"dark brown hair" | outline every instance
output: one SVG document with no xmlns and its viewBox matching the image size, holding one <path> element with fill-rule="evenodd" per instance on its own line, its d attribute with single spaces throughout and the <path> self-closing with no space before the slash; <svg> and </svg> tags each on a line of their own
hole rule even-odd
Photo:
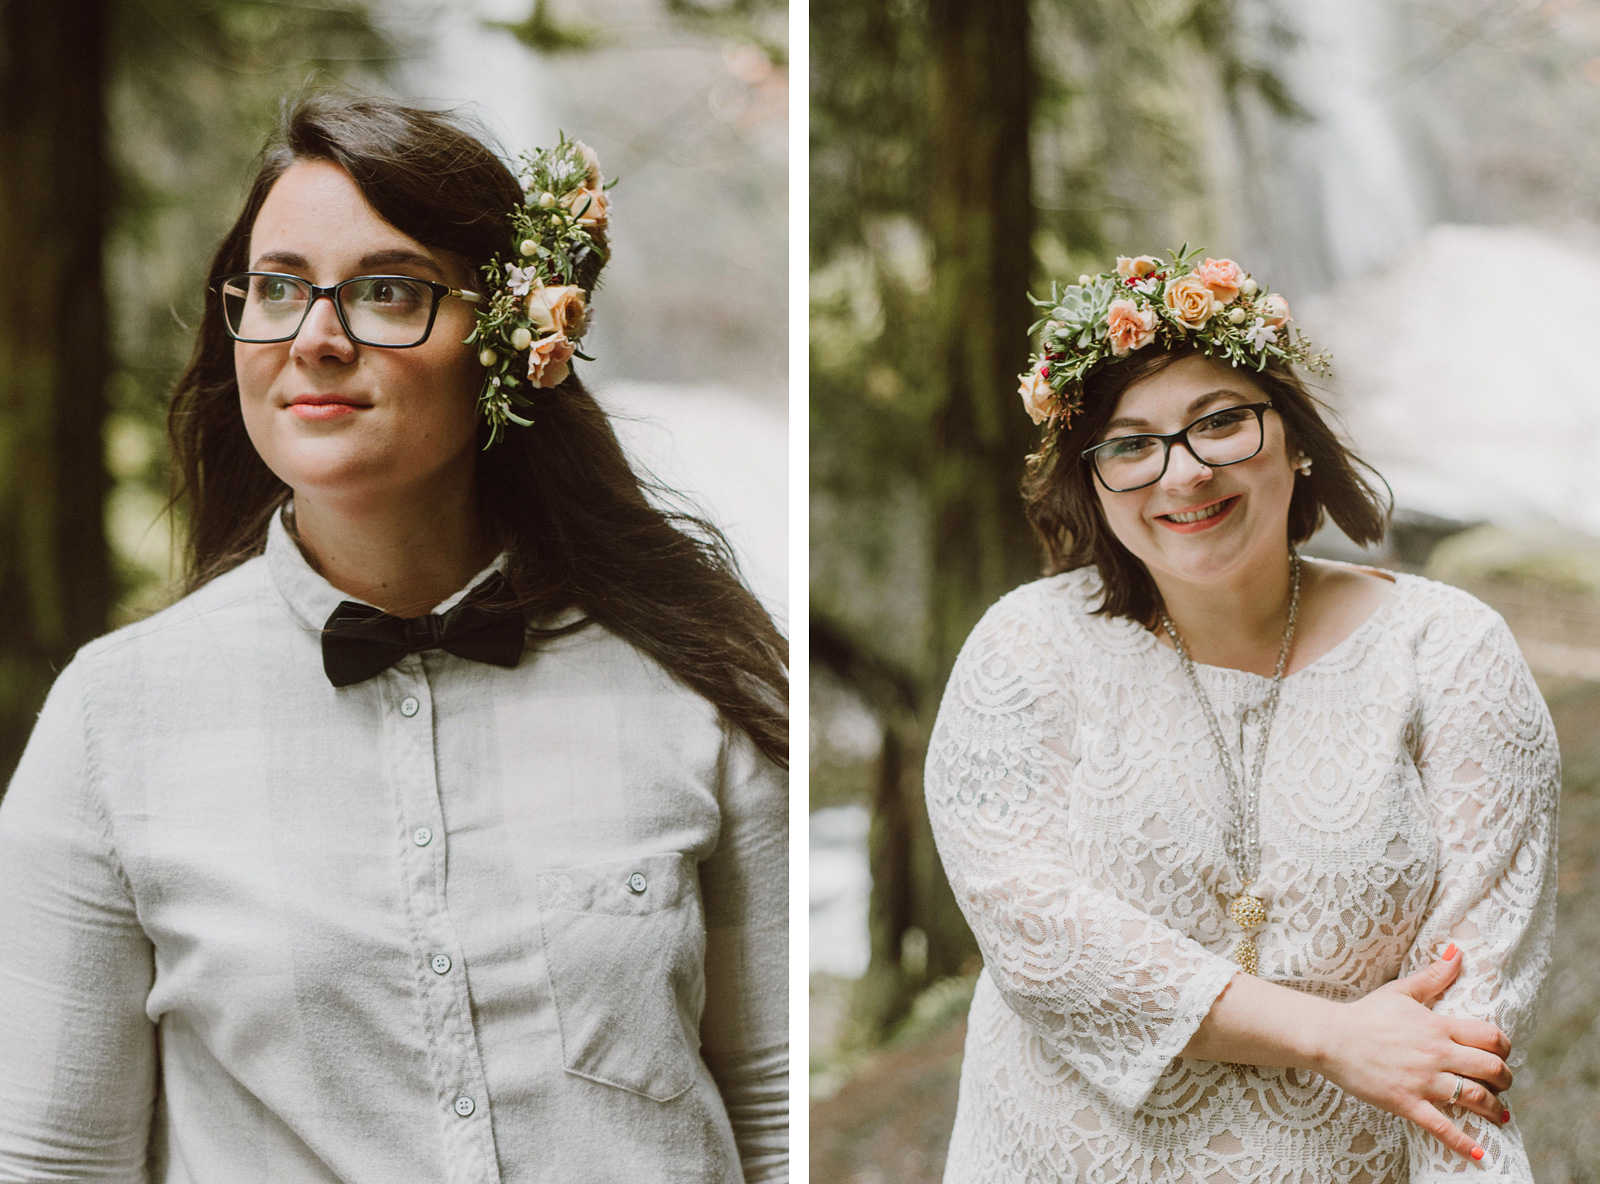
<svg viewBox="0 0 1600 1184">
<path fill-rule="evenodd" d="M 1045 575 L 1092 565 L 1098 569 L 1105 591 L 1097 612 L 1153 625 L 1161 598 L 1147 569 L 1115 536 L 1105 518 L 1089 465 L 1080 453 L 1098 441 L 1122 394 L 1133 384 L 1200 350 L 1192 348 L 1140 351 L 1101 367 L 1085 380 L 1080 410 L 1043 458 L 1030 461 L 1022 486 L 1026 513 L 1046 552 Z M 1323 419 L 1327 409 L 1288 367 L 1270 364 L 1265 370 L 1244 374 L 1263 392 L 1283 419 L 1287 448 L 1304 453 L 1313 462 L 1310 474 L 1297 478 L 1287 517 L 1290 545 L 1305 543 L 1327 516 L 1356 544 L 1375 544 L 1383 538 L 1392 506 L 1357 469 L 1379 476 L 1341 442 Z"/>
<path fill-rule="evenodd" d="M 788 767 L 787 641 L 740 577 L 731 549 L 719 531 L 701 518 L 656 504 L 675 495 L 640 478 L 630 467 L 607 416 L 574 374 L 554 389 L 535 391 L 534 428 L 511 428 L 496 446 L 478 453 L 477 486 L 481 511 L 512 552 L 508 575 L 534 623 L 572 606 L 651 656 L 745 731 L 769 758 Z M 288 107 L 267 147 L 239 217 L 211 262 L 204 318 L 190 363 L 176 385 L 167 423 L 179 481 L 174 500 L 187 516 L 186 593 L 261 552 L 271 517 L 291 491 L 262 461 L 247 436 L 240 410 L 232 343 L 223 326 L 215 280 L 246 268 L 250 231 L 271 187 L 296 160 L 330 161 L 345 170 L 380 217 L 422 244 L 461 255 L 474 272 L 510 243 L 509 211 L 523 198 L 519 183 L 503 162 L 476 136 L 447 115 L 346 92 L 322 92 Z M 579 626 L 542 630 L 530 624 L 530 635 L 547 637 Z M 578 281 L 592 286 L 599 267 Z"/>
</svg>

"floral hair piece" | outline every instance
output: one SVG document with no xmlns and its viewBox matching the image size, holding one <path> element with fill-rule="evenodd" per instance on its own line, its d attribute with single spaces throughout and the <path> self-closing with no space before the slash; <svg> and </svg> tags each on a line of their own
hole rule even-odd
<svg viewBox="0 0 1600 1184">
<path fill-rule="evenodd" d="M 576 348 L 589 323 L 588 299 L 609 253 L 606 236 L 610 206 L 596 153 L 585 144 L 562 136 L 556 147 L 520 156 L 519 176 L 525 200 L 510 212 L 513 233 L 509 249 L 482 267 L 485 300 L 467 344 L 479 344 L 478 361 L 487 370 L 478 408 L 491 428 L 486 448 L 499 441 L 507 425 L 531 426 L 529 388 L 555 388 L 569 376 L 571 358 L 591 359 Z"/>
<path fill-rule="evenodd" d="M 1118 257 L 1116 271 L 1082 277 L 1059 293 L 1053 285 L 1050 300 L 1029 298 L 1045 315 L 1029 329 L 1030 335 L 1041 330 L 1040 349 L 1020 378 L 1020 393 L 1026 410 L 1036 424 L 1045 424 L 1044 454 L 1081 406 L 1083 380 L 1105 363 L 1156 343 L 1160 349 L 1189 344 L 1215 358 L 1259 371 L 1275 360 L 1326 374 L 1330 355 L 1316 352 L 1298 330 L 1287 327 L 1293 318 L 1286 300 L 1255 281 L 1233 260 L 1205 258 L 1198 263 L 1186 244 L 1164 262 L 1152 256 Z"/>
</svg>

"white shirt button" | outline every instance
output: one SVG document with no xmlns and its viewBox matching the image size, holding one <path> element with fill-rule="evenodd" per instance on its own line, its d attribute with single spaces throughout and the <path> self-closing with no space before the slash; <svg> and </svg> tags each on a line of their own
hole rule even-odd
<svg viewBox="0 0 1600 1184">
<path fill-rule="evenodd" d="M 420 847 L 428 845 L 433 837 L 433 833 L 429 827 L 423 826 L 419 826 L 413 833 L 412 837 L 415 844 Z"/>
<path fill-rule="evenodd" d="M 475 1102 L 471 1097 L 463 1095 L 456 1098 L 454 1104 L 454 1109 L 457 1114 L 462 1117 L 469 1117 L 475 1112 Z"/>
<path fill-rule="evenodd" d="M 430 963 L 432 969 L 436 974 L 441 975 L 447 974 L 450 970 L 452 966 L 452 962 L 449 956 L 441 953 L 432 956 Z"/>
<path fill-rule="evenodd" d="M 401 712 L 404 716 L 409 718 L 415 716 L 419 710 L 420 706 L 418 699 L 412 696 L 408 696 L 402 700 L 400 707 Z"/>
<path fill-rule="evenodd" d="M 643 894 L 647 888 L 647 881 L 645 876 L 641 873 L 635 871 L 628 879 L 627 884 L 630 890 L 636 894 Z"/>
</svg>

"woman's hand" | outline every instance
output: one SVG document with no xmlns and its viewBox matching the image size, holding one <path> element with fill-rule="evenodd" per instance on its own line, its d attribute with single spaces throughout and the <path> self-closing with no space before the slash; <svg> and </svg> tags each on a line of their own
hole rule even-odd
<svg viewBox="0 0 1600 1184">
<path fill-rule="evenodd" d="M 1339 1006 L 1316 1065 L 1319 1072 L 1353 1095 L 1413 1122 L 1462 1155 L 1479 1161 L 1484 1151 L 1433 1104 L 1449 1102 L 1459 1076 L 1465 1080 L 1456 1103 L 1498 1125 L 1510 1118 L 1497 1094 L 1510 1087 L 1513 1078 L 1505 1063 L 1511 1043 L 1499 1029 L 1488 1022 L 1435 1015 L 1430 1008 L 1460 973 L 1462 958 L 1453 943 L 1440 961 L 1409 976 L 1384 985 L 1358 1001 Z"/>
</svg>

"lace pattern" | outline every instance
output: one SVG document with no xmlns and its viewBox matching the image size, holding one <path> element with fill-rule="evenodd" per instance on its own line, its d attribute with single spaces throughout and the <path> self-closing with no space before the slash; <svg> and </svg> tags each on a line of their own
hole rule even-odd
<svg viewBox="0 0 1600 1184">
<path fill-rule="evenodd" d="M 1223 844 L 1233 816 L 1213 739 L 1175 655 L 1134 623 L 1092 616 L 1100 585 L 1089 569 L 1018 588 L 987 613 L 957 658 L 929 748 L 926 783 L 929 810 L 948 877 L 983 950 L 986 969 L 973 1003 L 946 1184 L 1119 1180 L 1206 1184 L 1265 1180 L 1380 1184 L 1441 1179 L 1470 1171 L 1501 1180 L 1532 1181 L 1514 1122 L 1502 1129 L 1452 1109 L 1487 1152 L 1482 1165 L 1461 1159 L 1410 1124 L 1349 1096 L 1314 1072 L 1224 1066 L 1177 1057 L 1235 971 L 1226 901 L 1242 889 Z M 1555 814 L 1560 768 L 1551 720 L 1509 631 L 1494 612 L 1455 588 L 1403 574 L 1378 612 L 1331 652 L 1285 680 L 1263 776 L 1260 882 L 1269 920 L 1258 936 L 1261 977 L 1344 1002 L 1425 965 L 1453 940 L 1464 949 L 1464 972 L 1435 1010 L 1494 1021 L 1521 1048 L 1548 964 L 1555 895 Z M 1253 749 L 1270 680 L 1244 671 L 1197 667 L 1234 753 Z"/>
</svg>

